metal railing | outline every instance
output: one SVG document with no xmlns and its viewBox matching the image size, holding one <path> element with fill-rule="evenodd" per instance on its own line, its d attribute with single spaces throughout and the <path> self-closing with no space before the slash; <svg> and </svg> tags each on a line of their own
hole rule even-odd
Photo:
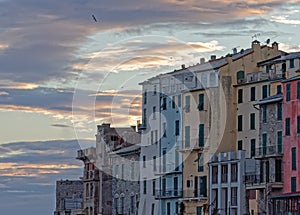
<svg viewBox="0 0 300 215">
<path fill-rule="evenodd" d="M 278 145 L 269 145 L 265 146 L 262 146 L 258 148 L 256 148 L 256 153 L 255 151 L 256 156 L 270 156 L 274 155 L 274 156 L 278 155 L 282 155 L 283 151 L 282 153 L 282 147 L 281 149 L 276 146 Z"/>
<path fill-rule="evenodd" d="M 167 198 L 171 198 L 182 197 L 183 192 L 181 191 L 183 190 L 173 190 L 175 189 L 170 190 L 158 189 L 160 190 L 156 190 L 155 193 L 155 198 L 158 199 Z"/>
</svg>

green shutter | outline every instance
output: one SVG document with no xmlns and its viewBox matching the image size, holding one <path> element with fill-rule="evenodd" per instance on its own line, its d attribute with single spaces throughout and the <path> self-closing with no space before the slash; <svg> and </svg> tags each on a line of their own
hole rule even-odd
<svg viewBox="0 0 300 215">
<path fill-rule="evenodd" d="M 200 184 L 201 182 L 200 190 L 201 188 L 201 195 L 205 196 L 206 198 L 207 194 L 207 176 L 203 176 L 203 178 L 202 176 L 200 180 L 201 180 Z"/>
<path fill-rule="evenodd" d="M 239 115 L 238 118 L 238 131 L 242 131 L 242 115 Z"/>
<path fill-rule="evenodd" d="M 290 101 L 290 86 L 291 88 L 290 84 L 287 84 L 286 87 L 286 101 Z"/>
<path fill-rule="evenodd" d="M 280 155 L 282 152 L 282 131 L 278 131 L 277 134 L 277 151 Z"/>
<path fill-rule="evenodd" d="M 204 124 L 200 124 L 199 127 L 199 145 L 200 147 L 204 147 Z"/>
<path fill-rule="evenodd" d="M 188 148 L 190 147 L 190 126 L 185 126 L 185 147 Z"/>
<path fill-rule="evenodd" d="M 288 137 L 290 134 L 290 118 L 286 118 L 285 123 L 285 131 L 286 129 L 285 133 Z"/>
<path fill-rule="evenodd" d="M 269 161 L 266 161 L 266 167 L 265 165 L 266 169 L 266 182 L 269 182 Z"/>
<path fill-rule="evenodd" d="M 256 143 L 256 139 L 251 139 L 251 157 L 255 156 L 255 151 Z"/>
<path fill-rule="evenodd" d="M 199 153 L 198 156 L 198 172 L 203 172 L 204 171 L 203 160 L 203 156 L 202 158 L 203 154 L 201 153 Z"/>
<path fill-rule="evenodd" d="M 300 99 L 300 81 L 298 81 L 297 86 L 297 98 Z"/>
<path fill-rule="evenodd" d="M 199 100 L 198 109 L 199 111 L 204 110 L 204 94 L 199 94 Z"/>
<path fill-rule="evenodd" d="M 267 150 L 267 134 L 265 134 L 267 133 L 263 134 L 262 138 L 263 146 L 262 151 L 264 156 L 265 154 L 266 156 Z"/>
<path fill-rule="evenodd" d="M 296 148 L 294 147 L 290 150 L 292 150 L 292 170 L 296 170 Z"/>
<path fill-rule="evenodd" d="M 292 177 L 291 180 L 291 192 L 296 192 L 296 177 Z"/>
<path fill-rule="evenodd" d="M 255 113 L 251 113 L 250 116 L 250 129 L 253 130 L 255 129 Z"/>
<path fill-rule="evenodd" d="M 262 90 L 262 98 L 266 98 L 268 95 L 268 85 L 263 85 Z"/>
<path fill-rule="evenodd" d="M 240 140 L 238 142 L 238 150 L 243 150 L 243 142 L 244 141 Z"/>
<path fill-rule="evenodd" d="M 300 134 L 300 116 L 297 116 L 297 133 Z"/>
</svg>

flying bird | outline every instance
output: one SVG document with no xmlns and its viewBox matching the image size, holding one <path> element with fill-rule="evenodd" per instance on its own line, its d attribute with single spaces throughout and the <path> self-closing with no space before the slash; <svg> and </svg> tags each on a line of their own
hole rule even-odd
<svg viewBox="0 0 300 215">
<path fill-rule="evenodd" d="M 95 22 L 98 22 L 95 16 L 95 15 L 92 14 L 92 18 L 93 18 Z"/>
</svg>

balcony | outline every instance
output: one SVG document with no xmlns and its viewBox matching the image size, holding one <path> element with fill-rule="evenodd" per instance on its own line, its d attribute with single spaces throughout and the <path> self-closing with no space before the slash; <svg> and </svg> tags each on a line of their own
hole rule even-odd
<svg viewBox="0 0 300 215">
<path fill-rule="evenodd" d="M 194 201 L 207 200 L 207 195 L 206 191 L 202 192 L 201 191 L 200 189 L 194 190 L 196 189 L 188 189 L 183 191 L 183 196 L 182 200 Z"/>
<path fill-rule="evenodd" d="M 183 192 L 181 191 L 183 190 L 166 190 L 162 189 L 164 190 L 156 190 L 155 194 L 155 198 L 158 199 L 165 199 L 174 198 L 178 198 L 182 197 Z"/>
<path fill-rule="evenodd" d="M 257 148 L 255 154 L 257 159 L 261 159 L 271 157 L 282 157 L 283 155 L 282 149 L 278 149 L 276 145 L 271 145 L 267 146 L 264 146 Z"/>
<path fill-rule="evenodd" d="M 208 138 L 205 138 L 201 140 L 198 139 L 200 138 L 196 138 L 189 140 L 189 142 L 186 141 L 188 140 L 182 141 L 178 141 L 179 149 L 178 147 L 177 151 L 182 152 L 197 151 L 202 152 L 208 148 L 204 146 L 206 145 L 205 144 L 208 140 Z"/>
</svg>

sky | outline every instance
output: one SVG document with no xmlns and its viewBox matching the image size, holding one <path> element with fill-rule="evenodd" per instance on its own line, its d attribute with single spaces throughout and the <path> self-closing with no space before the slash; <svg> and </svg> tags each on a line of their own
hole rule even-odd
<svg viewBox="0 0 300 215">
<path fill-rule="evenodd" d="M 224 56 L 235 48 L 239 50 L 249 48 L 254 39 L 259 39 L 263 45 L 268 38 L 272 42 L 277 41 L 281 50 L 292 52 L 300 51 L 300 0 L 281 1 L 277 0 L 254 1 L 218 0 L 207 1 L 195 0 L 104 0 L 67 0 L 63 1 L 51 0 L 0 0 L 0 117 L 1 121 L 0 138 L 0 210 L 6 214 L 51 214 L 54 209 L 54 181 L 67 178 L 78 179 L 81 173 L 81 163 L 75 160 L 77 149 L 94 144 L 96 125 L 105 122 L 109 122 L 116 126 L 134 125 L 140 118 L 140 83 L 148 78 L 164 72 L 170 72 L 184 64 L 188 66 L 198 63 L 202 57 L 209 59 L 210 55 Z M 14 199 L 19 203 L 13 206 Z M 97 22 L 93 19 L 92 15 L 96 16 Z"/>
</svg>

